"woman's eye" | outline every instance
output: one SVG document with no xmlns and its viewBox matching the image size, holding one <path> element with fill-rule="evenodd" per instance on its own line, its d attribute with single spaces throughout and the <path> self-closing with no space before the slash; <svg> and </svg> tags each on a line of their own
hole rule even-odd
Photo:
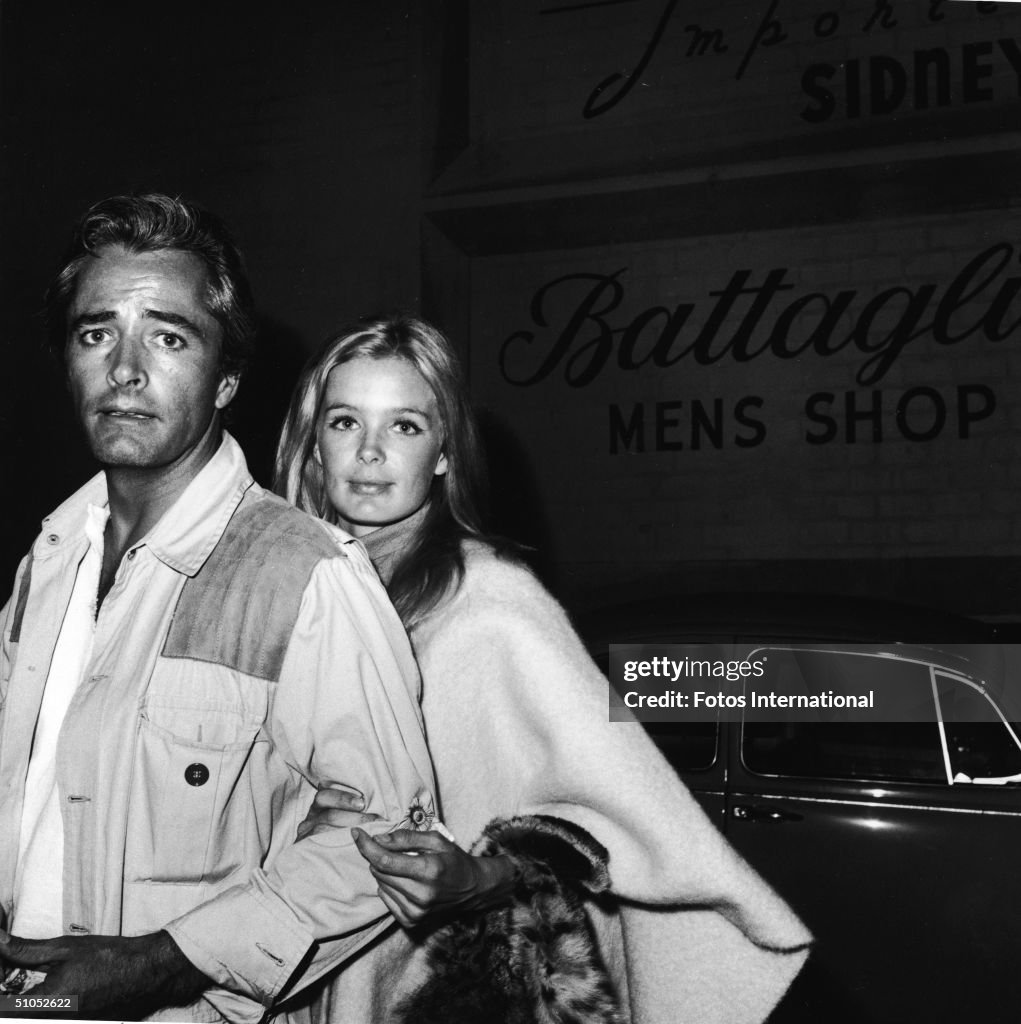
<svg viewBox="0 0 1021 1024">
<path fill-rule="evenodd" d="M 409 435 L 415 435 L 421 433 L 421 428 L 415 423 L 411 421 L 398 421 L 395 425 L 395 430 L 399 433 Z"/>
<path fill-rule="evenodd" d="M 159 336 L 160 345 L 166 349 L 176 350 L 186 348 L 187 344 L 182 336 L 172 333 L 164 333 Z"/>
<path fill-rule="evenodd" d="M 352 429 L 356 424 L 353 418 L 349 416 L 337 416 L 330 420 L 330 427 L 335 429 L 344 430 Z"/>
</svg>

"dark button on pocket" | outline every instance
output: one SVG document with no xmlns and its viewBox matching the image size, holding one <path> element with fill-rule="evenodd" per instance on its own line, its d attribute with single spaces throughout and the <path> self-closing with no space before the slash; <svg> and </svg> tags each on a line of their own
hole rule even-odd
<svg viewBox="0 0 1021 1024">
<path fill-rule="evenodd" d="M 209 780 L 209 770 L 204 764 L 198 763 L 194 763 L 185 768 L 184 777 L 187 783 L 192 786 L 202 786 Z"/>
</svg>

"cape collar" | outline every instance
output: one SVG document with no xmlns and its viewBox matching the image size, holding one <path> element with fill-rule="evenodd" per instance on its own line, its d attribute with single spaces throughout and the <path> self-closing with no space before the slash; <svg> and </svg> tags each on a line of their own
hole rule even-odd
<svg viewBox="0 0 1021 1024">
<path fill-rule="evenodd" d="M 425 520 L 429 507 L 428 502 L 412 515 L 402 520 L 387 525 L 364 536 L 360 539 L 385 586 L 389 586 L 402 554 L 408 549 Z"/>
</svg>

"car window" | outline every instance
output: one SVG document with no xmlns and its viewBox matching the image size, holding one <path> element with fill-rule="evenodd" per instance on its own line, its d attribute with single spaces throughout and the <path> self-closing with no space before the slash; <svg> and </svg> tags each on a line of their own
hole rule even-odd
<svg viewBox="0 0 1021 1024">
<path fill-rule="evenodd" d="M 975 686 L 959 678 L 937 673 L 936 681 L 952 779 L 957 783 L 994 779 L 1007 779 L 1021 775 L 1021 747 L 1015 734 L 1002 718 L 989 698 Z"/>
<path fill-rule="evenodd" d="M 809 696 L 827 693 L 836 697 L 856 696 L 872 690 L 882 693 L 882 709 L 890 722 L 936 722 L 936 714 L 929 668 L 926 664 L 872 651 L 848 651 L 763 648 L 748 656 L 761 661 L 764 674 L 755 680 L 755 691 Z M 802 710 L 795 718 L 804 721 L 811 717 L 821 723 L 846 721 L 849 713 L 840 707 L 821 707 L 810 714 Z"/>
<path fill-rule="evenodd" d="M 946 767 L 928 666 L 890 657 L 835 652 L 770 650 L 766 659 L 766 677 L 756 682 L 756 689 L 809 694 L 831 691 L 835 694 L 854 694 L 878 688 L 896 695 L 892 706 L 903 721 L 848 721 L 848 713 L 824 708 L 812 713 L 814 720 L 744 722 L 742 734 L 742 758 L 747 769 L 753 773 L 811 778 L 888 781 L 946 782 Z"/>
<path fill-rule="evenodd" d="M 643 722 L 645 728 L 673 768 L 679 772 L 695 772 L 707 770 L 713 766 L 717 756 L 719 726 L 713 722 Z"/>
<path fill-rule="evenodd" d="M 743 732 L 742 754 L 745 766 L 752 772 L 768 775 L 857 780 L 947 782 L 938 725 L 934 723 L 746 723 Z"/>
</svg>

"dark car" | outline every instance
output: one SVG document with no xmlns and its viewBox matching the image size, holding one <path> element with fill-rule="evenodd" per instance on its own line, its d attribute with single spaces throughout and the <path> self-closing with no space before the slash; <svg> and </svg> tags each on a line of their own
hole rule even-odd
<svg viewBox="0 0 1021 1024">
<path fill-rule="evenodd" d="M 1021 1004 L 1021 971 L 1015 961 L 1021 949 L 1021 734 L 1017 678 L 1018 646 L 1001 644 L 1001 632 L 982 623 L 894 605 L 817 597 L 715 595 L 704 599 L 663 599 L 606 610 L 580 622 L 598 661 L 608 667 L 608 644 L 680 644 L 685 651 L 714 648 L 749 661 L 765 659 L 766 678 L 753 681 L 763 691 L 781 679 L 823 689 L 836 685 L 896 694 L 919 710 L 904 721 L 866 721 L 820 713 L 811 718 L 753 721 L 748 711 L 722 714 L 716 721 L 646 722 L 653 737 L 716 824 L 740 852 L 794 907 L 818 939 L 808 966 L 770 1020 L 899 1024 L 906 1022 L 1015 1021 Z"/>
</svg>

